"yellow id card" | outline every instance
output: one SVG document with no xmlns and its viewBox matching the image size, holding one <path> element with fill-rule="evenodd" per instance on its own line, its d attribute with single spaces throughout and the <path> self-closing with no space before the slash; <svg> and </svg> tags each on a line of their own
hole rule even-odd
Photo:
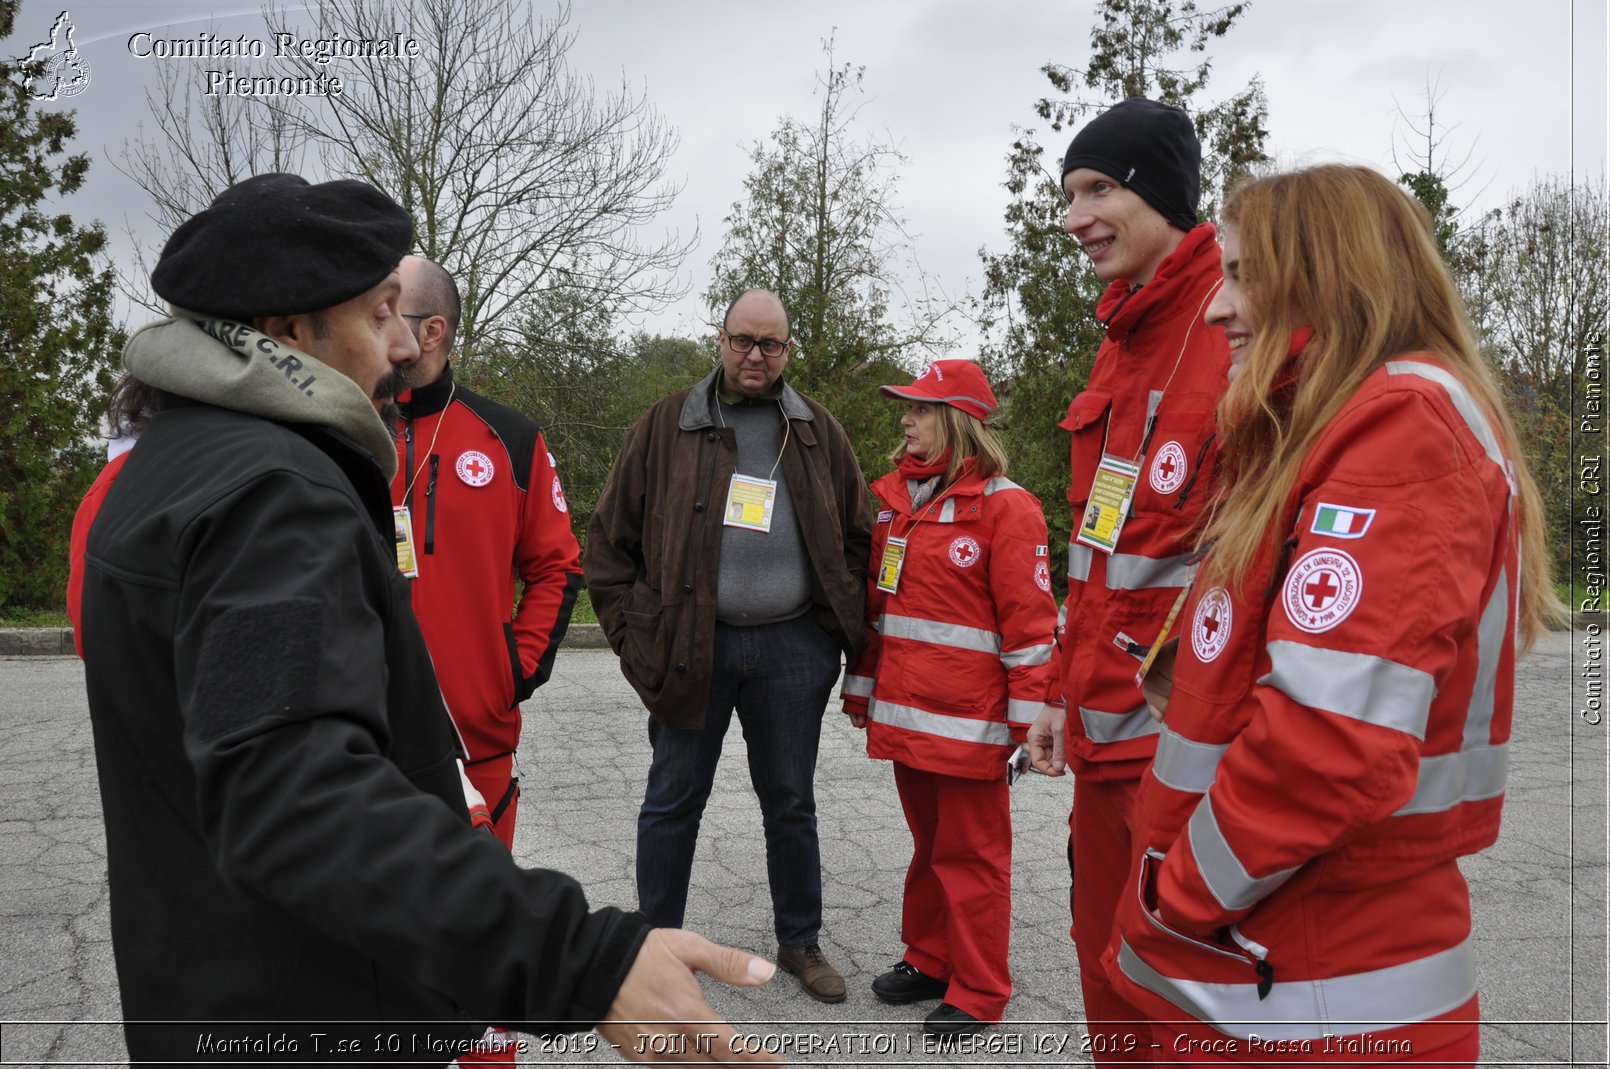
<svg viewBox="0 0 1610 1069">
<path fill-rule="evenodd" d="M 394 534 L 398 569 L 406 577 L 411 579 L 419 576 L 411 526 L 410 511 L 407 505 L 394 506 Z"/>
<path fill-rule="evenodd" d="M 1076 541 L 1110 554 L 1116 550 L 1123 525 L 1126 520 L 1140 472 L 1140 464 L 1109 454 L 1104 454 L 1096 471 L 1083 517 L 1076 534 Z"/>
<path fill-rule="evenodd" d="M 724 512 L 724 525 L 765 533 L 769 533 L 776 499 L 777 483 L 772 480 L 755 478 L 734 473 L 730 484 Z"/>
<path fill-rule="evenodd" d="M 906 551 L 907 539 L 891 537 L 886 542 L 878 571 L 877 589 L 890 593 L 896 593 Z"/>
</svg>

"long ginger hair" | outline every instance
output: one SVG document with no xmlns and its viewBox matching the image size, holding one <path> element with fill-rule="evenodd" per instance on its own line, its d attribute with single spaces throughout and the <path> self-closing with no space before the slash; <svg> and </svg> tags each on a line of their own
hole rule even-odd
<svg viewBox="0 0 1610 1069">
<path fill-rule="evenodd" d="M 1518 632 L 1527 646 L 1561 609 L 1551 579 L 1541 498 L 1494 378 L 1480 354 L 1468 316 L 1436 244 L 1423 206 L 1381 174 L 1361 166 L 1328 165 L 1251 180 L 1237 188 L 1221 213 L 1240 240 L 1240 284 L 1253 331 L 1245 364 L 1220 403 L 1218 432 L 1228 488 L 1207 521 L 1204 538 L 1214 546 L 1203 566 L 1209 578 L 1244 583 L 1259 551 L 1274 548 L 1284 508 L 1302 462 L 1324 428 L 1373 370 L 1398 356 L 1415 352 L 1432 353 L 1465 387 L 1486 414 L 1514 470 L 1521 562 Z M 1292 329 L 1301 322 L 1312 326 L 1312 337 L 1299 358 L 1295 385 L 1273 396 L 1287 362 Z"/>
</svg>

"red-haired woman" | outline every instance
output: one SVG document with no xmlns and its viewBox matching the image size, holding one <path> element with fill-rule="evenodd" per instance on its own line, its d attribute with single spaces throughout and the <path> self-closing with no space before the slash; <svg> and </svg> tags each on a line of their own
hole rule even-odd
<svg viewBox="0 0 1610 1069">
<path fill-rule="evenodd" d="M 1542 510 L 1513 429 L 1419 205 L 1387 179 L 1363 167 L 1326 166 L 1256 180 L 1238 190 L 1224 209 L 1223 285 L 1206 314 L 1228 337 L 1233 363 L 1218 422 L 1226 488 L 1205 529 L 1208 551 L 1179 618 L 1181 635 L 1156 758 L 1141 784 L 1136 821 L 1141 848 L 1105 963 L 1119 992 L 1152 1018 L 1160 1056 L 1191 1064 L 1317 1061 L 1476 1063 L 1478 1010 L 1468 888 L 1455 862 L 1495 841 L 1505 785 L 1517 641 L 1528 643 L 1557 609 L 1545 554 Z"/>
</svg>

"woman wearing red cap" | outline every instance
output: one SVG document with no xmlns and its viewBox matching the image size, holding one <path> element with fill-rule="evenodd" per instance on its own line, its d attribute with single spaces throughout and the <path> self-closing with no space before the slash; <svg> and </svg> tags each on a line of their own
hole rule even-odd
<svg viewBox="0 0 1610 1069">
<path fill-rule="evenodd" d="M 845 679 L 844 710 L 867 734 L 868 755 L 894 761 L 895 780 L 915 846 L 905 886 L 901 934 L 907 949 L 899 964 L 873 981 L 873 994 L 891 1005 L 943 998 L 925 1020 L 925 1032 L 941 1038 L 974 1032 L 999 1020 L 1012 991 L 1009 970 L 1011 831 L 1007 762 L 1056 684 L 1052 661 L 1056 611 L 1048 570 L 1047 529 L 1040 503 L 1032 494 L 1005 478 L 1006 458 L 1000 442 L 984 421 L 997 403 L 977 364 L 956 359 L 933 362 L 909 387 L 883 386 L 883 393 L 906 400 L 903 441 L 891 457 L 897 468 L 872 484 L 881 506 L 875 531 L 868 590 L 869 646 Z"/>
</svg>

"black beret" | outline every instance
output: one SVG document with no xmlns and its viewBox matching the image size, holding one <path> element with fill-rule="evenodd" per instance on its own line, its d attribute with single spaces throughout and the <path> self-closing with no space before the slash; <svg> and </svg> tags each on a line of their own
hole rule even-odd
<svg viewBox="0 0 1610 1069">
<path fill-rule="evenodd" d="M 1201 147 L 1192 122 L 1182 109 L 1143 98 L 1129 98 L 1092 119 L 1072 140 L 1063 159 L 1062 178 L 1075 168 L 1086 167 L 1108 175 L 1139 195 L 1172 225 L 1187 232 L 1196 225 L 1200 192 Z"/>
<path fill-rule="evenodd" d="M 413 220 L 397 203 L 374 186 L 350 179 L 313 185 L 297 175 L 278 173 L 254 176 L 224 190 L 211 205 L 179 226 L 165 245 L 150 280 L 160 297 L 185 310 L 244 322 L 263 316 L 299 314 L 327 309 L 366 292 L 384 280 L 413 246 Z"/>
</svg>

